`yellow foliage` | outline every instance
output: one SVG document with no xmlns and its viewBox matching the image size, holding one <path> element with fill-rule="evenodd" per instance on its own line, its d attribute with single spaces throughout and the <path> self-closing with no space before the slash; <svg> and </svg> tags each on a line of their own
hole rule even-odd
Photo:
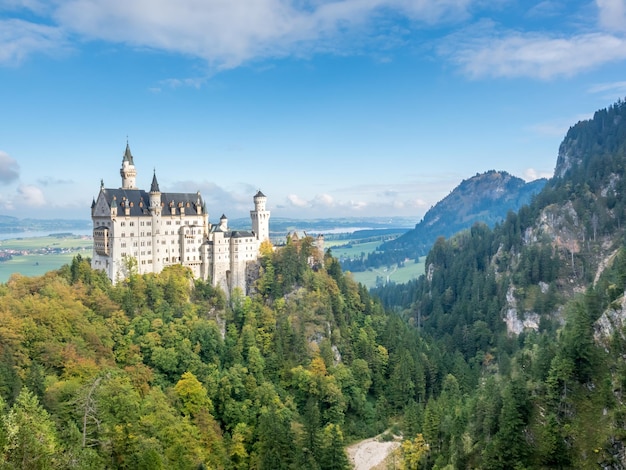
<svg viewBox="0 0 626 470">
<path fill-rule="evenodd" d="M 423 435 L 420 432 L 413 440 L 409 439 L 403 441 L 401 446 L 402 452 L 401 470 L 418 470 L 423 457 L 426 456 L 429 451 L 429 446 L 424 439 Z"/>
<path fill-rule="evenodd" d="M 260 244 L 259 248 L 259 252 L 262 257 L 270 256 L 273 252 L 274 248 L 270 240 L 265 240 Z"/>
</svg>

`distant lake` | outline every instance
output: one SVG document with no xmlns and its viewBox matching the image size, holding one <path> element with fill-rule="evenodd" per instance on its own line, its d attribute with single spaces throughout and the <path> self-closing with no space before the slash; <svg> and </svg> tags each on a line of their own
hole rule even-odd
<svg viewBox="0 0 626 470">
<path fill-rule="evenodd" d="M 60 230 L 58 231 L 32 231 L 22 232 L 0 233 L 0 240 L 16 239 L 21 238 L 25 238 L 44 237 L 70 233 L 77 236 L 92 236 L 92 230 Z"/>
</svg>

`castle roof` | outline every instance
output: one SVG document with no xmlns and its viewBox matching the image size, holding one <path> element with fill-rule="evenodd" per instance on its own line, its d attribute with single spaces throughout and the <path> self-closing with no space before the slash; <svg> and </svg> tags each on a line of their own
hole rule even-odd
<svg viewBox="0 0 626 470">
<path fill-rule="evenodd" d="M 131 152 L 130 149 L 128 142 L 127 143 L 123 159 L 123 161 L 128 161 L 130 165 L 134 165 L 133 157 Z"/>
<path fill-rule="evenodd" d="M 267 197 L 260 191 L 262 190 L 258 190 L 258 191 L 254 197 L 254 198 L 265 197 Z"/>
<path fill-rule="evenodd" d="M 130 209 L 130 216 L 136 217 L 143 216 L 150 216 L 150 194 L 144 190 L 134 189 L 121 189 L 103 188 L 101 191 L 105 197 L 107 202 L 110 207 L 117 206 L 119 211 L 123 211 L 128 206 Z M 186 216 L 198 215 L 198 209 L 203 207 L 203 202 L 197 193 L 161 193 L 161 199 L 162 205 L 161 214 L 164 216 L 171 215 L 173 210 L 175 215 L 180 215 L 180 207 L 184 207 Z"/>
<path fill-rule="evenodd" d="M 153 193 L 159 193 L 160 191 L 156 175 L 156 172 L 154 172 L 153 175 L 150 192 Z"/>
</svg>

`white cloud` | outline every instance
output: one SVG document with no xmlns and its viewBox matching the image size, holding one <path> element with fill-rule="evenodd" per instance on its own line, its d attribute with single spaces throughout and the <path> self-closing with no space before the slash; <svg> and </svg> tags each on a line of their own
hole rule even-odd
<svg viewBox="0 0 626 470">
<path fill-rule="evenodd" d="M 291 194 L 287 196 L 288 203 L 293 206 L 300 208 L 310 207 L 310 203 L 309 202 L 294 194 Z"/>
<path fill-rule="evenodd" d="M 18 179 L 19 177 L 19 166 L 16 160 L 9 156 L 6 152 L 0 151 L 0 183 L 8 184 Z"/>
<path fill-rule="evenodd" d="M 37 207 L 41 207 L 46 205 L 46 201 L 43 193 L 39 187 L 32 185 L 20 185 L 17 189 L 17 193 L 18 201 L 13 205 L 22 205 L 30 208 Z"/>
<path fill-rule="evenodd" d="M 258 0 L 245 2 L 229 0 L 105 0 L 57 0 L 48 7 L 53 11 L 49 14 L 38 0 L 12 1 L 8 7 L 29 9 L 38 13 L 46 24 L 53 20 L 57 26 L 47 26 L 19 20 L 9 20 L 0 25 L 0 44 L 5 56 L 21 58 L 37 50 L 47 50 L 62 43 L 64 36 L 100 40 L 183 54 L 202 59 L 219 68 L 231 68 L 253 59 L 294 55 L 305 55 L 321 51 L 343 51 L 349 42 L 354 47 L 372 41 L 394 41 L 406 31 L 378 31 L 373 25 L 385 13 L 399 14 L 414 21 L 431 24 L 441 22 L 449 23 L 467 17 L 467 9 L 474 0 L 305 0 Z"/>
<path fill-rule="evenodd" d="M 623 100 L 626 95 L 626 81 L 617 81 L 619 82 L 614 82 L 597 84 L 589 88 L 588 92 L 595 94 L 601 94 L 604 100 L 608 102 L 615 101 L 619 98 Z"/>
<path fill-rule="evenodd" d="M 532 168 L 527 168 L 524 172 L 523 179 L 526 181 L 533 181 L 542 178 L 550 178 L 553 176 L 553 172 L 542 171 Z"/>
<path fill-rule="evenodd" d="M 440 53 L 455 62 L 465 73 L 474 78 L 487 77 L 529 77 L 543 79 L 549 79 L 560 76 L 572 76 L 578 73 L 607 63 L 626 59 L 626 39 L 618 36 L 604 33 L 593 33 L 574 35 L 570 37 L 561 37 L 540 33 L 523 33 L 512 31 L 498 32 L 492 31 L 488 33 L 482 27 L 480 33 L 471 38 L 471 32 L 450 36 L 444 46 L 439 49 Z"/>
<path fill-rule="evenodd" d="M 53 26 L 38 24 L 17 19 L 8 19 L 6 20 L 0 20 L 0 64 L 14 65 L 18 65 L 28 56 L 36 52 L 55 55 L 67 49 L 67 45 L 64 34 L 60 28 Z"/>
<path fill-rule="evenodd" d="M 626 31 L 626 0 L 596 0 L 599 12 L 599 21 L 601 26 L 610 30 L 619 31 Z"/>
<path fill-rule="evenodd" d="M 327 194 L 320 194 L 315 196 L 314 201 L 314 205 L 318 206 L 329 207 L 333 207 L 334 205 L 334 201 L 333 197 Z"/>
</svg>

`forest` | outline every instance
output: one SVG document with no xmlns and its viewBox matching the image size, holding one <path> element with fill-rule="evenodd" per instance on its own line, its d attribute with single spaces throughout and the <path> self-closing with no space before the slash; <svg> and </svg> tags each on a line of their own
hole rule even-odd
<svg viewBox="0 0 626 470">
<path fill-rule="evenodd" d="M 80 255 L 61 269 L 39 277 L 14 276 L 0 287 L 0 469 L 350 469 L 344 446 L 360 439 L 382 434 L 384 439 L 402 435 L 402 444 L 386 469 L 626 469 L 626 331 L 626 256 L 624 220 L 626 205 L 626 105 L 622 101 L 571 127 L 561 146 L 556 175 L 530 203 L 491 228 L 481 222 L 447 239 L 438 238 L 426 258 L 426 274 L 407 284 L 389 284 L 369 291 L 352 279 L 330 252 L 319 252 L 310 238 L 275 249 L 262 245 L 259 277 L 251 293 L 234 292 L 230 297 L 180 267 L 170 267 L 159 274 L 133 275 L 113 286 Z"/>
<path fill-rule="evenodd" d="M 256 294 L 248 297 L 236 291 L 230 299 L 204 281 L 194 280 L 183 267 L 172 267 L 156 275 L 133 275 L 113 287 L 102 272 L 92 271 L 88 259 L 76 256 L 71 264 L 40 277 L 14 276 L 0 287 L 0 468 L 96 468 L 335 469 L 350 468 L 344 449 L 346 442 L 380 433 L 393 423 L 407 406 L 415 408 L 441 381 L 439 365 L 422 362 L 428 350 L 415 330 L 397 316 L 388 316 L 367 291 L 342 272 L 337 260 L 318 251 L 307 238 L 301 246 L 288 245 L 276 252 L 266 248 Z"/>
</svg>

